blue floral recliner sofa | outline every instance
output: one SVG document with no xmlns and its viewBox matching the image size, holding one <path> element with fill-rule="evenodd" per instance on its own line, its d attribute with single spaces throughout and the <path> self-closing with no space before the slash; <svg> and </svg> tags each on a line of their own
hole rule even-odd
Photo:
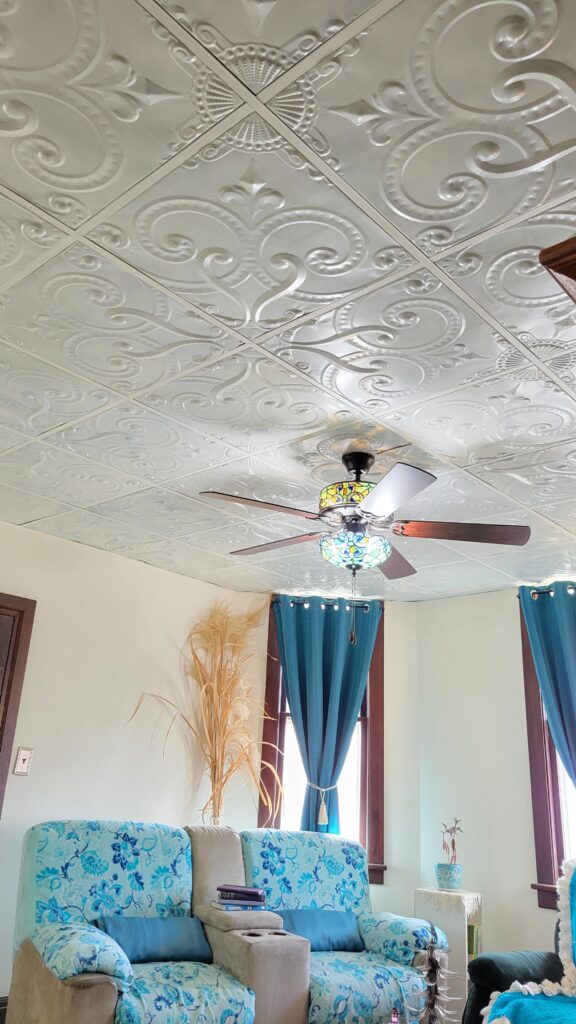
<svg viewBox="0 0 576 1024">
<path fill-rule="evenodd" d="M 401 917 L 388 913 L 373 913 L 371 909 L 366 853 L 360 845 L 326 834 L 260 829 L 241 832 L 246 882 L 264 888 L 269 908 L 281 915 L 288 931 L 294 919 L 293 911 L 353 911 L 365 951 L 349 952 L 334 950 L 312 951 L 310 955 L 310 981 L 309 1024 L 378 1024 L 389 1021 L 393 1007 L 406 1024 L 421 1018 L 426 1008 L 428 952 L 433 930 L 429 922 Z M 446 936 L 438 929 L 435 933 L 439 951 L 448 949 Z"/>
<path fill-rule="evenodd" d="M 24 843 L 16 926 L 16 955 L 6 1024 L 219 1024 L 254 1024 L 254 993 L 217 964 L 186 961 L 131 964 L 121 946 L 91 923 L 103 916 L 125 916 L 147 918 L 185 917 L 191 914 L 192 874 L 190 840 L 186 831 L 157 824 L 95 821 L 46 822 L 27 831 Z"/>
</svg>

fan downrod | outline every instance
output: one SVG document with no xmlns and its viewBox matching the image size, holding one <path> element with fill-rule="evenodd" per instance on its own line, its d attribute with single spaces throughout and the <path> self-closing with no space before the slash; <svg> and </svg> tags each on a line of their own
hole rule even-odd
<svg viewBox="0 0 576 1024">
<path fill-rule="evenodd" d="M 368 472 L 374 463 L 375 459 L 371 453 L 364 451 L 346 451 L 342 457 L 342 462 L 349 474 L 354 474 L 355 481 L 359 482 L 364 474 Z"/>
</svg>

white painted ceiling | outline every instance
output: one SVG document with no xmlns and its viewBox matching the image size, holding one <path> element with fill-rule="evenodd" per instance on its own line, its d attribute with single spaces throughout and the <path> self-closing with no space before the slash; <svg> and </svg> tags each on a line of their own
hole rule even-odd
<svg viewBox="0 0 576 1024">
<path fill-rule="evenodd" d="M 576 233 L 575 4 L 551 0 L 218 0 L 5 0 L 0 5 L 0 518 L 232 588 L 259 591 L 346 593 L 350 576 L 323 563 L 313 544 L 247 559 L 229 557 L 231 549 L 303 532 L 303 521 L 198 499 L 200 490 L 212 488 L 314 509 L 320 485 L 344 475 L 338 458 L 353 439 L 369 440 L 374 450 L 411 442 L 403 451 L 378 457 L 376 479 L 399 457 L 435 472 L 439 481 L 402 511 L 401 517 L 528 523 L 534 532 L 526 549 L 396 539 L 419 573 L 392 584 L 376 570 L 360 574 L 361 594 L 405 600 L 494 590 L 576 572 L 576 310 L 537 264 L 537 250 Z"/>
</svg>

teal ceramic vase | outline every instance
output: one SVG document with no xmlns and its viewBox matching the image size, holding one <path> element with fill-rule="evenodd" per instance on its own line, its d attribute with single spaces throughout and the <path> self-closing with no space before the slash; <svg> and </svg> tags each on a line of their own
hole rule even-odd
<svg viewBox="0 0 576 1024">
<path fill-rule="evenodd" d="M 442 862 L 436 864 L 436 876 L 438 888 L 444 890 L 457 890 L 461 888 L 462 882 L 462 865 Z"/>
</svg>

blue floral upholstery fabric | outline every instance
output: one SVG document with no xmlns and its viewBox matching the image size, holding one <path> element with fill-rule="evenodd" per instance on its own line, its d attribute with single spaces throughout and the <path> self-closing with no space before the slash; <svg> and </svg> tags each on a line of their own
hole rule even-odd
<svg viewBox="0 0 576 1024">
<path fill-rule="evenodd" d="M 362 846 L 333 835 L 310 832 L 292 832 L 270 829 L 258 829 L 241 832 L 243 852 L 247 884 L 263 887 L 270 910 L 323 908 L 337 910 L 368 911 L 370 906 L 366 853 Z"/>
<path fill-rule="evenodd" d="M 52 821 L 32 827 L 25 835 L 21 872 L 15 942 L 17 947 L 42 924 L 53 923 L 91 922 L 101 915 L 166 916 L 186 916 L 190 914 L 192 882 L 190 841 L 185 831 L 164 825 L 114 821 Z"/>
<path fill-rule="evenodd" d="M 417 1021 L 425 1005 L 427 988 L 426 980 L 422 973 L 412 968 L 392 963 L 373 953 L 326 952 L 311 954 L 311 966 L 309 1024 L 379 1024 L 390 1019 L 391 1009 L 397 1009 L 403 1022 L 407 1024 Z"/>
<path fill-rule="evenodd" d="M 126 955 L 119 945 L 105 933 L 90 925 L 84 924 L 49 924 L 41 927 L 33 934 L 32 941 L 48 968 L 62 981 L 86 972 L 106 974 L 114 978 L 120 991 L 128 990 L 133 982 L 133 973 L 131 965 Z"/>
<path fill-rule="evenodd" d="M 115 1024 L 253 1024 L 255 1014 L 253 993 L 225 971 L 214 965 L 166 962 L 134 965 L 134 981 L 129 991 L 123 993 L 116 1007 Z"/>
<path fill-rule="evenodd" d="M 359 930 L 367 950 L 399 963 L 409 965 L 417 952 L 426 950 L 432 939 L 432 932 L 429 922 L 421 919 L 407 918 L 388 913 L 361 913 L 357 918 Z M 437 947 L 441 949 L 448 949 L 448 941 L 445 933 L 435 928 Z"/>
</svg>

